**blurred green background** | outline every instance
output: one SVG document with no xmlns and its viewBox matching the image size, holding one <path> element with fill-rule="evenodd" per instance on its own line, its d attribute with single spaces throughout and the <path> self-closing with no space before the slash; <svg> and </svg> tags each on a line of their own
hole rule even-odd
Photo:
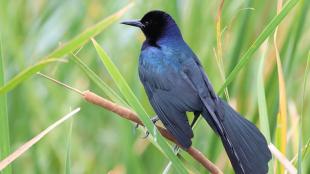
<svg viewBox="0 0 310 174">
<path fill-rule="evenodd" d="M 7 94 L 10 137 L 12 151 L 74 108 L 79 106 L 82 110 L 72 121 L 72 136 L 69 135 L 70 121 L 56 129 L 12 164 L 12 173 L 65 173 L 69 141 L 70 143 L 71 173 L 127 173 L 131 174 L 148 173 L 153 174 L 162 173 L 169 160 L 148 140 L 142 139 L 143 132 L 134 130 L 134 125 L 98 107 L 85 102 L 80 96 L 34 74 L 30 79 L 23 82 Z M 115 12 L 130 2 L 119 0 L 12 0 L 0 0 L 0 32 L 6 82 L 27 67 L 37 62 L 44 56 L 85 29 Z M 290 161 L 298 153 L 298 128 L 303 124 L 302 132 L 303 142 L 302 146 L 306 145 L 310 137 L 310 106 L 309 80 L 304 94 L 303 91 L 305 71 L 310 47 L 310 17 L 308 0 L 300 1 L 279 26 L 277 39 L 286 87 L 288 119 L 287 140 L 287 157 Z M 121 19 L 141 18 L 148 10 L 161 9 L 172 15 L 181 29 L 184 38 L 200 59 L 215 89 L 219 90 L 223 83 L 216 57 L 217 44 L 216 21 L 220 0 L 170 0 L 146 1 L 136 0 L 134 5 Z M 227 76 L 241 56 L 249 47 L 268 23 L 277 13 L 277 1 L 261 0 L 234 0 L 224 2 L 221 19 L 221 32 L 223 67 Z M 231 103 L 240 113 L 260 127 L 259 120 L 257 89 L 257 80 L 261 58 L 266 54 L 263 70 L 264 88 L 266 94 L 267 108 L 272 142 L 276 145 L 275 132 L 279 107 L 279 93 L 277 67 L 272 33 L 267 44 L 267 50 L 259 49 L 228 88 Z M 137 65 L 140 48 L 145 36 L 137 29 L 121 25 L 117 21 L 95 38 L 107 52 L 150 115 L 154 115 L 138 77 Z M 229 162 L 219 140 L 203 120 L 195 127 L 193 145 L 199 149 L 225 173 L 233 173 Z M 65 63 L 52 64 L 44 68 L 42 72 L 81 90 L 89 89 L 101 95 L 106 96 L 68 56 Z M 79 51 L 78 56 L 112 88 L 118 90 L 97 55 L 93 45 L 89 42 Z M 194 173 L 207 173 L 204 168 L 185 153 L 181 152 L 185 165 Z M 303 162 L 303 173 L 310 173 L 310 156 L 305 155 Z M 302 100 L 304 96 L 303 121 L 298 123 L 302 111 Z M 169 173 L 177 173 L 172 168 Z"/>
</svg>

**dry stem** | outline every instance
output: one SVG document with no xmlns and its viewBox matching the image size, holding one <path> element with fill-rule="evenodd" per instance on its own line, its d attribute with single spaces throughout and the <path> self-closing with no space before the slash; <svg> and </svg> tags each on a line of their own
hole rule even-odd
<svg viewBox="0 0 310 174">
<path fill-rule="evenodd" d="M 83 94 L 84 99 L 89 102 L 104 108 L 115 113 L 120 116 L 126 119 L 136 123 L 142 126 L 144 126 L 143 125 L 142 121 L 138 118 L 137 114 L 131 110 L 127 108 L 117 104 L 111 101 L 101 97 L 90 91 L 84 91 Z M 209 160 L 197 149 L 192 146 L 187 149 L 185 149 L 191 156 L 201 164 L 209 171 L 213 174 L 222 174 L 222 172 L 218 169 L 216 165 L 215 165 Z M 160 126 L 156 125 L 157 129 L 158 129 L 162 136 L 176 144 L 178 144 L 175 138 L 164 128 Z"/>
<path fill-rule="evenodd" d="M 127 108 L 101 97 L 94 93 L 88 90 L 83 92 L 79 91 L 79 90 L 67 85 L 52 78 L 39 72 L 37 74 L 42 76 L 50 80 L 71 90 L 83 96 L 84 99 L 88 102 L 96 105 L 115 113 L 121 117 L 143 126 L 143 122 L 139 119 L 137 114 L 131 110 Z M 189 154 L 197 161 L 207 169 L 210 173 L 215 174 L 222 174 L 222 171 L 214 164 L 209 160 L 197 149 L 192 146 L 187 149 L 183 149 Z M 157 129 L 158 129 L 162 136 L 178 145 L 181 147 L 174 137 L 164 128 L 160 126 L 156 125 Z"/>
</svg>

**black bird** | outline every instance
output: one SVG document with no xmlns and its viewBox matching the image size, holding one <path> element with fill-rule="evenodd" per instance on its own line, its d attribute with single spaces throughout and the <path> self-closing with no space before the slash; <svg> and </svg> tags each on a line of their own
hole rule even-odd
<svg viewBox="0 0 310 174">
<path fill-rule="evenodd" d="M 149 11 L 141 20 L 126 21 L 121 23 L 140 28 L 144 34 L 146 38 L 142 46 L 141 53 L 139 59 L 139 76 L 147 94 L 150 102 L 157 115 L 166 128 L 176 139 L 181 146 L 185 149 L 189 148 L 192 144 L 193 132 L 187 118 L 186 112 L 194 112 L 196 119 L 201 114 L 211 127 L 221 139 L 236 174 L 264 174 L 268 172 L 268 162 L 271 158 L 271 154 L 268 148 L 266 140 L 256 126 L 244 118 L 225 102 L 217 96 L 199 60 L 183 39 L 180 31 L 177 25 L 170 15 L 162 11 Z"/>
</svg>

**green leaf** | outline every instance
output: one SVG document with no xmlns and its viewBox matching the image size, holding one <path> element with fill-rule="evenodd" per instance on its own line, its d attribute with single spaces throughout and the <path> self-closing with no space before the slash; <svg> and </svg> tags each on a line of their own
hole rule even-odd
<svg viewBox="0 0 310 174">
<path fill-rule="evenodd" d="M 65 174 L 69 174 L 73 173 L 71 171 L 71 156 L 70 158 L 71 152 L 71 139 L 72 135 L 73 123 L 73 119 L 71 119 L 70 122 L 67 138 L 67 144 L 66 153 L 65 168 Z"/>
<path fill-rule="evenodd" d="M 241 58 L 239 62 L 226 79 L 226 80 L 218 92 L 219 95 L 221 95 L 226 87 L 229 85 L 236 76 L 241 69 L 248 63 L 251 57 L 255 52 L 261 45 L 272 33 L 284 18 L 292 9 L 297 3 L 300 0 L 289 0 L 285 5 L 279 14 L 272 19 L 269 23 L 264 29 L 254 42 Z"/>
<path fill-rule="evenodd" d="M 271 143 L 270 129 L 268 116 L 266 99 L 265 96 L 265 91 L 263 74 L 264 70 L 264 62 L 266 57 L 268 45 L 268 41 L 265 41 L 262 46 L 262 56 L 260 60 L 259 65 L 257 79 L 257 97 L 258 101 L 259 117 L 260 129 L 265 137 L 267 141 L 268 144 Z M 274 164 L 273 159 L 269 162 L 269 173 L 272 174 L 274 173 L 272 166 Z"/>
<path fill-rule="evenodd" d="M 283 47 L 282 49 L 285 54 L 281 55 L 281 59 L 283 59 L 283 63 L 285 71 L 285 77 L 287 78 L 291 77 L 290 74 L 294 74 L 290 71 L 292 71 L 293 67 L 298 60 L 294 59 L 292 59 L 292 57 L 296 57 L 298 45 L 302 44 L 303 32 L 306 27 L 307 27 L 305 21 L 306 19 L 307 21 L 307 15 L 309 11 L 310 4 L 310 0 L 300 0 L 299 7 L 296 11 L 299 13 L 294 17 L 294 21 L 296 21 L 295 25 L 291 25 L 291 29 L 288 33 L 288 37 L 286 39 L 284 44 L 288 46 L 289 47 Z"/>
<path fill-rule="evenodd" d="M 92 40 L 95 48 L 100 58 L 103 63 L 116 84 L 128 103 L 132 108 L 132 109 L 136 111 L 142 121 L 149 132 L 154 138 L 154 142 L 158 144 L 164 153 L 171 161 L 173 165 L 178 172 L 179 173 L 188 173 L 187 171 L 181 162 L 173 152 L 166 141 L 165 140 L 160 134 L 156 128 L 153 124 L 148 115 L 144 109 L 142 105 L 137 98 L 117 68 L 109 57 L 106 53 L 95 40 Z"/>
<path fill-rule="evenodd" d="M 48 58 L 50 59 L 43 60 L 36 64 L 25 69 L 17 75 L 7 83 L 3 86 L 0 89 L 0 95 L 6 93 L 12 89 L 17 85 L 23 81 L 27 79 L 35 73 L 39 71 L 45 67 L 47 65 L 51 63 L 58 62 L 60 61 L 58 59 L 54 59 Z"/>
<path fill-rule="evenodd" d="M 7 98 L 6 94 L 0 94 L 0 160 L 1 160 L 10 154 L 10 138 L 9 125 L 9 121 L 7 109 Z M 4 67 L 4 60 L 3 62 L 4 55 L 3 57 L 2 41 L 0 37 L 0 82 L 0 86 L 2 86 L 3 85 L 5 80 Z M 12 173 L 11 166 L 10 166 L 3 170 L 2 174 L 8 174 Z"/>
<path fill-rule="evenodd" d="M 304 76 L 303 85 L 302 99 L 301 114 L 299 122 L 299 135 L 298 152 L 298 158 L 297 163 L 298 161 L 298 174 L 301 174 L 302 172 L 302 155 L 303 157 L 302 150 L 302 132 L 303 116 L 304 104 L 306 93 L 306 89 L 308 78 L 309 69 L 310 63 L 310 53 L 309 51 L 308 55 L 306 67 Z M 308 142 L 305 149 L 304 156 L 306 155 L 310 140 Z"/>
<path fill-rule="evenodd" d="M 304 160 L 307 156 L 309 151 L 310 143 L 310 138 L 309 138 L 305 146 L 304 145 L 304 149 L 303 147 L 301 151 L 302 151 L 302 160 Z M 301 161 L 302 162 L 300 159 L 298 162 Z"/>
<path fill-rule="evenodd" d="M 113 101 L 126 106 L 128 105 L 122 98 L 121 96 L 120 96 L 111 88 L 94 72 L 78 57 L 76 55 L 72 54 L 72 59 L 86 74 L 104 93 L 105 94 Z"/>
<path fill-rule="evenodd" d="M 2 171 L 4 169 L 18 158 L 23 154 L 26 152 L 33 146 L 37 143 L 49 133 L 59 126 L 60 125 L 80 111 L 80 108 L 78 108 L 74 110 L 61 118 L 45 129 L 38 134 L 34 137 L 22 145 L 12 153 L 4 159 L 0 161 L 0 171 Z"/>
<path fill-rule="evenodd" d="M 260 129 L 266 138 L 268 143 L 270 143 L 271 142 L 269 126 L 269 122 L 268 117 L 266 100 L 265 96 L 265 92 L 263 75 L 264 63 L 267 51 L 267 44 L 268 46 L 267 40 L 263 45 L 263 54 L 260 60 L 259 68 L 258 72 L 257 83 L 257 89 L 258 105 L 259 113 Z"/>
<path fill-rule="evenodd" d="M 131 3 L 125 7 L 114 14 L 106 18 L 93 26 L 92 26 L 88 28 L 83 32 L 71 40 L 64 44 L 59 48 L 54 51 L 44 59 L 47 59 L 27 68 L 21 72 L 12 79 L 6 84 L 0 88 L 0 94 L 7 92 L 12 89 L 28 77 L 39 71 L 47 65 L 49 63 L 45 63 L 50 60 L 48 59 L 54 58 L 52 59 L 60 58 L 68 54 L 84 45 L 85 43 L 89 41 L 89 39 L 97 35 L 103 31 L 106 28 L 118 20 L 133 4 L 134 3 Z"/>
</svg>

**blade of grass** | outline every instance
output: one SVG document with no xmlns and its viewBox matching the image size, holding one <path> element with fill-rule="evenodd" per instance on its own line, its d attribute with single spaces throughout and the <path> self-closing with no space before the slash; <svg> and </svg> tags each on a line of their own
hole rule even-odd
<svg viewBox="0 0 310 174">
<path fill-rule="evenodd" d="M 179 173 L 188 173 L 182 163 L 173 152 L 166 141 L 164 139 L 158 132 L 156 128 L 153 124 L 148 115 L 139 101 L 117 68 L 109 57 L 106 53 L 94 39 L 92 39 L 93 44 L 101 60 L 111 76 L 125 98 L 129 104 L 137 113 L 149 132 L 153 137 L 154 138 L 154 142 L 158 143 L 161 149 L 164 153 L 171 161 L 174 167 L 178 172 Z"/>
<path fill-rule="evenodd" d="M 223 0 L 222 0 L 220 5 L 218 9 L 216 25 L 216 31 L 217 49 L 216 58 L 220 73 L 221 77 L 223 80 L 224 83 L 225 81 L 225 73 L 223 60 L 222 47 L 222 40 L 221 23 L 222 9 L 225 1 Z M 229 95 L 227 87 L 224 90 L 225 95 L 227 100 L 229 101 Z"/>
<path fill-rule="evenodd" d="M 287 146 L 290 153 L 291 154 L 298 154 L 298 147 L 299 137 L 298 139 L 299 133 L 299 126 L 300 114 L 298 113 L 296 103 L 292 101 L 289 101 L 287 104 L 288 113 L 287 120 L 288 120 L 287 125 Z M 291 85 L 287 84 L 287 88 L 288 87 Z M 288 89 L 286 90 L 289 92 L 290 92 Z"/>
<path fill-rule="evenodd" d="M 257 78 L 257 97 L 258 101 L 259 117 L 260 129 L 264 135 L 268 143 L 270 143 L 271 142 L 270 133 L 269 119 L 268 118 L 267 105 L 265 95 L 265 91 L 263 75 L 264 67 L 264 62 L 266 57 L 268 45 L 268 41 L 267 40 L 263 43 L 262 48 L 262 56 L 260 60 L 258 73 Z M 272 166 L 274 163 L 272 158 L 271 162 L 269 162 L 269 173 L 272 174 L 275 172 L 272 170 Z"/>
<path fill-rule="evenodd" d="M 277 135 L 279 141 L 276 144 L 276 145 L 284 156 L 286 155 L 286 151 L 287 145 L 286 147 L 287 141 L 286 143 L 287 133 L 287 106 L 286 91 L 285 82 L 284 78 L 282 65 L 279 52 L 278 50 L 277 39 L 277 35 L 278 27 L 277 27 L 274 34 L 274 44 L 276 55 L 276 60 L 278 73 L 279 89 L 279 111 L 278 115 L 279 119 L 277 121 L 276 135 Z M 282 0 L 278 0 L 277 7 L 277 12 L 278 14 L 282 7 Z M 280 173 L 284 173 L 284 169 L 285 170 L 283 166 L 280 166 Z"/>
<path fill-rule="evenodd" d="M 61 61 L 58 59 L 50 59 L 43 60 L 30 67 L 27 68 L 22 71 L 12 79 L 3 86 L 0 89 L 0 95 L 6 93 L 12 89 L 17 85 L 23 81 L 27 79 L 34 74 L 42 69 L 42 68 L 51 63 L 57 62 Z"/>
<path fill-rule="evenodd" d="M 42 62 L 46 62 L 50 59 L 53 59 L 60 58 L 72 52 L 82 46 L 89 41 L 89 39 L 97 35 L 110 25 L 117 21 L 133 4 L 133 3 L 128 4 L 130 5 L 125 6 L 125 7 L 114 14 L 104 19 L 98 23 L 88 28 L 84 31 L 71 40 L 64 44 L 59 48 L 54 51 L 46 57 L 44 58 L 48 60 L 43 60 L 36 64 L 27 68 L 21 72 L 12 79 L 6 84 L 0 88 L 0 94 L 7 92 L 12 89 L 17 85 L 35 73 L 39 71 L 44 68 L 47 64 Z M 37 65 L 40 64 L 40 66 Z"/>
<path fill-rule="evenodd" d="M 275 29 L 280 23 L 287 15 L 297 3 L 300 0 L 289 0 L 285 5 L 279 14 L 274 17 L 268 24 L 254 42 L 241 58 L 239 62 L 228 76 L 226 80 L 218 92 L 219 95 L 221 95 L 226 87 L 229 85 L 236 76 L 241 69 L 248 63 L 251 57 L 260 46 L 267 38 L 269 36 L 270 36 Z"/>
<path fill-rule="evenodd" d="M 278 127 L 277 123 L 281 122 L 280 121 L 280 118 L 279 113 L 277 113 L 276 118 L 276 123 L 274 143 L 275 147 L 277 147 L 277 148 L 281 146 L 281 139 L 280 134 L 281 136 L 280 132 L 281 133 L 279 128 Z M 276 174 L 280 174 L 281 166 L 280 162 L 278 161 L 274 161 L 274 170 Z"/>
<path fill-rule="evenodd" d="M 77 108 L 57 121 L 41 132 L 30 140 L 28 141 L 11 154 L 7 157 L 4 160 L 0 161 L 0 171 L 1 171 L 10 164 L 18 158 L 24 153 L 28 150 L 35 144 L 53 130 L 65 121 L 67 120 L 80 111 L 80 108 Z"/>
<path fill-rule="evenodd" d="M 242 15 L 241 24 L 238 29 L 236 34 L 237 38 L 233 45 L 233 49 L 231 56 L 231 61 L 229 65 L 228 73 L 232 72 L 233 68 L 237 65 L 238 61 L 238 59 L 242 50 L 242 48 L 245 42 L 247 33 L 248 33 L 248 30 L 244 30 L 249 24 L 250 19 L 249 21 L 251 11 L 249 10 L 245 10 L 244 14 Z M 251 8 L 253 3 L 253 1 L 251 0 L 246 0 L 245 3 L 245 8 Z M 229 85 L 228 88 L 230 89 Z"/>
<path fill-rule="evenodd" d="M 309 69 L 310 59 L 310 51 L 308 54 L 307 63 L 304 75 L 303 86 L 302 98 L 301 111 L 301 115 L 299 121 L 299 137 L 298 154 L 298 158 L 297 163 L 298 161 L 298 168 L 297 166 L 298 172 L 298 174 L 301 174 L 302 172 L 302 142 L 302 130 L 303 124 L 304 102 L 306 94 L 306 89 L 308 78 Z M 305 152 L 304 152 L 306 155 L 308 146 L 307 145 Z M 309 141 L 307 144 L 308 145 Z"/>
<path fill-rule="evenodd" d="M 310 138 L 309 138 L 305 146 L 304 144 L 304 147 L 301 147 L 301 163 L 303 159 L 304 160 L 308 153 L 308 151 L 310 144 Z M 292 159 L 291 161 L 292 163 L 298 165 L 299 151 Z M 297 164 L 296 163 L 297 160 Z"/>
<path fill-rule="evenodd" d="M 290 73 L 291 69 L 298 68 L 296 63 L 300 61 L 299 57 L 295 49 L 296 48 L 301 45 L 297 43 L 304 37 L 300 37 L 305 27 L 305 19 L 310 5 L 310 1 L 300 0 L 296 10 L 296 15 L 292 18 L 294 19 L 289 28 L 283 28 L 283 31 L 285 31 L 286 35 L 285 39 L 281 42 L 282 44 L 280 52 L 281 61 L 283 62 L 284 72 L 285 77 L 287 81 L 293 81 L 296 79 L 292 79 L 294 73 Z M 273 67 L 272 73 L 269 77 L 266 87 L 267 90 L 265 94 L 269 96 L 266 102 L 271 103 L 268 105 L 268 109 L 273 111 L 273 114 L 276 114 L 279 101 L 278 100 L 278 94 L 274 94 L 274 91 L 278 89 L 277 83 L 273 82 L 277 80 L 277 69 Z M 275 129 L 276 125 L 276 119 L 271 118 L 270 123 L 272 129 Z M 276 64 L 271 66 L 276 67 Z"/>
<path fill-rule="evenodd" d="M 9 121 L 7 109 L 7 98 L 6 94 L 0 94 L 0 160 L 2 159 L 10 153 L 10 138 L 9 125 Z M 0 36 L 0 82 L 0 86 L 2 86 L 3 85 L 5 81 L 4 67 L 4 57 L 2 45 L 1 34 Z M 12 173 L 11 166 L 10 166 L 1 173 L 3 174 L 8 174 Z"/>
<path fill-rule="evenodd" d="M 71 119 L 70 122 L 69 129 L 67 137 L 67 143 L 66 154 L 65 169 L 65 174 L 69 174 L 73 173 L 71 171 L 71 156 L 70 158 L 71 152 L 71 139 L 72 135 L 73 123 L 73 119 Z"/>
<path fill-rule="evenodd" d="M 80 58 L 73 54 L 70 55 L 72 55 L 72 59 L 84 72 L 102 91 L 105 94 L 112 100 L 115 102 L 116 102 L 125 106 L 128 106 L 128 104 L 124 101 L 122 97 L 120 96 L 111 88 L 101 79 L 100 78 L 97 74 L 90 69 Z"/>
<path fill-rule="evenodd" d="M 310 145 L 310 139 L 308 139 L 308 141 L 305 146 L 302 154 L 302 159 L 305 159 L 308 154 Z"/>
<path fill-rule="evenodd" d="M 265 92 L 263 75 L 264 63 L 266 57 L 268 42 L 266 40 L 262 46 L 262 57 L 260 60 L 258 75 L 257 80 L 257 89 L 258 105 L 259 113 L 260 129 L 266 138 L 268 143 L 270 143 L 271 142 L 269 126 L 269 122 L 268 117 L 266 100 L 265 96 Z"/>
<path fill-rule="evenodd" d="M 271 152 L 274 156 L 285 168 L 290 174 L 297 174 L 297 170 L 296 169 L 292 164 L 286 157 L 286 156 L 279 151 L 271 142 L 268 146 Z"/>
<path fill-rule="evenodd" d="M 285 44 L 289 44 L 287 48 L 281 49 L 287 54 L 283 55 L 283 61 L 285 72 L 286 78 L 290 77 L 289 75 L 294 73 L 291 73 L 293 66 L 298 59 L 291 59 L 296 56 L 298 46 L 303 42 L 301 42 L 303 31 L 305 28 L 307 13 L 309 12 L 310 1 L 306 0 L 301 0 L 299 6 L 298 13 L 294 19 L 295 20 L 297 21 L 296 24 L 292 25 L 292 29 L 288 33 L 289 36 L 285 42 Z"/>
</svg>

